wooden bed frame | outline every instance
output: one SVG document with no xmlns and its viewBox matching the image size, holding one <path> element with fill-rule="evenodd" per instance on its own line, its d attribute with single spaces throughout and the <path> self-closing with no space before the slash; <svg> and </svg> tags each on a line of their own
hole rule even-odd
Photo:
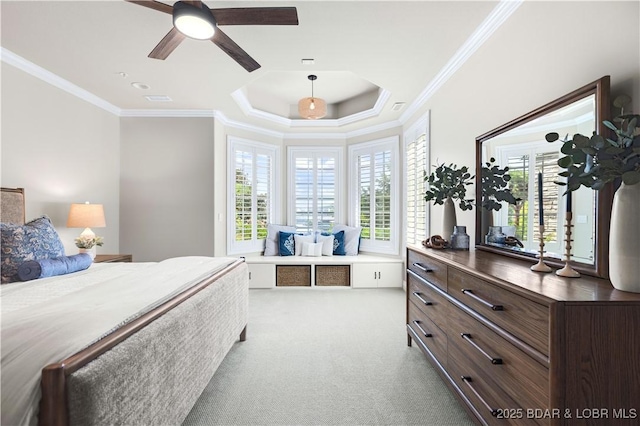
<svg viewBox="0 0 640 426">
<path fill-rule="evenodd" d="M 243 259 L 239 259 L 228 267 L 196 285 L 160 306 L 119 329 L 82 351 L 60 362 L 46 366 L 42 371 L 41 391 L 42 393 L 39 416 L 39 426 L 50 425 L 61 426 L 69 424 L 67 396 L 67 380 L 70 375 L 123 341 L 183 302 L 201 291 L 243 263 Z M 247 328 L 246 323 L 239 336 L 239 341 L 245 341 Z"/>
<path fill-rule="evenodd" d="M 70 376 L 97 359 L 138 333 L 142 335 L 146 332 L 145 328 L 154 322 L 171 321 L 166 314 L 180 315 L 181 310 L 189 309 L 184 302 L 190 300 L 194 301 L 200 298 L 205 301 L 210 294 L 203 290 L 215 291 L 214 284 L 228 280 L 240 279 L 246 285 L 238 297 L 244 306 L 234 306 L 222 309 L 223 315 L 234 318 L 234 333 L 239 330 L 239 340 L 243 342 L 246 338 L 246 306 L 248 302 L 248 269 L 243 259 L 238 259 L 220 271 L 183 292 L 161 305 L 113 332 L 109 335 L 83 350 L 57 363 L 45 366 L 42 371 L 40 411 L 38 417 L 39 425 L 53 425 L 58 426 L 69 425 L 72 421 L 70 414 L 69 399 Z M 7 199 L 16 200 L 14 196 L 5 197 L 6 194 L 14 194 L 18 192 L 23 195 L 23 190 L 18 189 L 2 188 L 2 204 L 8 203 Z M 216 363 L 213 372 L 209 372 L 211 376 L 230 348 L 224 347 L 222 357 L 217 354 Z M 244 277 L 232 278 L 232 271 L 239 273 L 244 273 Z M 202 350 L 202 348 L 184 348 L 183 352 Z M 24 198 L 20 197 L 21 202 L 24 210 Z M 189 402 L 191 406 L 195 403 L 195 399 Z M 147 337 L 153 336 L 152 332 L 148 332 Z M 207 383 L 211 377 L 206 377 Z M 148 396 L 142 395 L 143 400 Z M 139 374 L 145 375 L 146 371 Z"/>
</svg>

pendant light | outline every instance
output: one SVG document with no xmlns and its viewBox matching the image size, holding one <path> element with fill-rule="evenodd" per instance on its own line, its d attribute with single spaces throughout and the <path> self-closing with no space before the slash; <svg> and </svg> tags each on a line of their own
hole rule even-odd
<svg viewBox="0 0 640 426">
<path fill-rule="evenodd" d="M 317 79 L 317 75 L 309 75 L 308 78 L 311 82 L 311 97 L 306 97 L 300 100 L 298 104 L 298 110 L 301 117 L 307 119 L 316 119 L 323 118 L 326 114 L 327 110 L 326 106 L 326 102 L 322 99 L 314 97 L 313 88 L 313 82 Z"/>
</svg>

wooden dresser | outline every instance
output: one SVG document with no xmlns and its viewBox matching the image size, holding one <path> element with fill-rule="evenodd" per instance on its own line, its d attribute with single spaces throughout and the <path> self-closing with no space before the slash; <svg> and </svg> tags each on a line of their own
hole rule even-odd
<svg viewBox="0 0 640 426">
<path fill-rule="evenodd" d="M 640 425 L 640 294 L 616 291 L 608 281 L 585 276 L 575 279 L 558 277 L 553 273 L 530 272 L 530 263 L 478 250 L 464 251 L 434 250 L 410 246 L 407 250 L 407 319 L 408 345 L 415 341 L 479 424 L 500 425 L 550 424 Z"/>
</svg>

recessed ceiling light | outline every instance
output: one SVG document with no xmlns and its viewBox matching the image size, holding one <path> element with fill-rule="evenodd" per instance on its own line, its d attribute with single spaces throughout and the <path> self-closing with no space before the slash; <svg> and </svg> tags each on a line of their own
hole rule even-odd
<svg viewBox="0 0 640 426">
<path fill-rule="evenodd" d="M 405 105 L 405 102 L 397 102 L 393 104 L 391 108 L 394 111 L 398 111 L 402 109 Z"/>
<path fill-rule="evenodd" d="M 311 58 L 301 59 L 301 63 L 305 65 L 313 65 L 314 63 L 314 59 Z"/>
<path fill-rule="evenodd" d="M 146 84 L 139 82 L 134 82 L 130 84 L 132 85 L 131 86 L 137 89 L 146 90 L 147 90 L 151 87 Z"/>
<path fill-rule="evenodd" d="M 165 95 L 149 95 L 144 97 L 151 102 L 171 102 L 172 100 L 169 96 Z"/>
</svg>

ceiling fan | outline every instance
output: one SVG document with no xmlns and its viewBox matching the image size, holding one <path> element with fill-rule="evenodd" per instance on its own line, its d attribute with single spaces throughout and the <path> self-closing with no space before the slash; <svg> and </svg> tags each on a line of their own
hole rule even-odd
<svg viewBox="0 0 640 426">
<path fill-rule="evenodd" d="M 210 40 L 250 73 L 261 67 L 256 61 L 220 29 L 217 25 L 298 25 L 297 11 L 295 7 L 267 7 L 210 9 L 200 0 L 186 0 L 178 1 L 172 6 L 153 0 L 125 0 L 130 2 L 172 15 L 174 26 L 150 53 L 148 57 L 163 60 L 167 58 L 185 37 L 204 40 Z"/>
</svg>

